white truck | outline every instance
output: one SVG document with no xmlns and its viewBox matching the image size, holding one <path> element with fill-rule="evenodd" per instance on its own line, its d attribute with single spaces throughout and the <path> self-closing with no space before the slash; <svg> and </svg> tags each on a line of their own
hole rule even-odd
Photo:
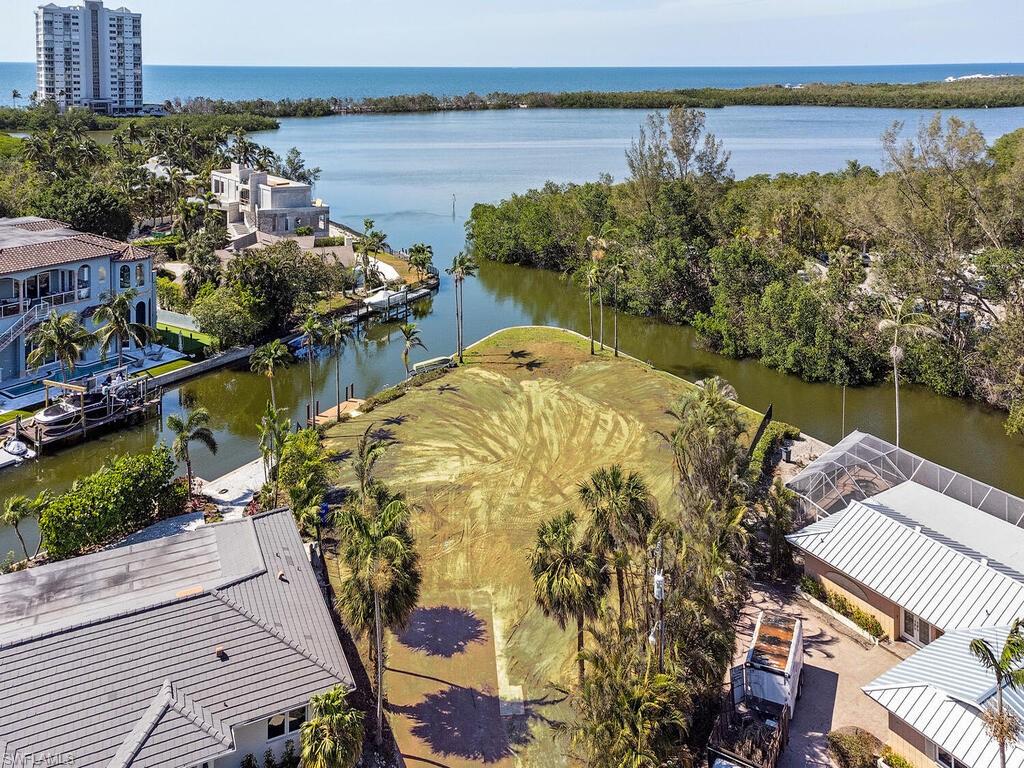
<svg viewBox="0 0 1024 768">
<path fill-rule="evenodd" d="M 781 613 L 771 613 L 762 611 L 759 616 L 743 667 L 743 699 L 749 707 L 770 716 L 780 713 L 783 707 L 788 706 L 791 715 L 801 692 L 801 675 L 803 664 L 803 640 L 801 620 Z"/>
<path fill-rule="evenodd" d="M 803 663 L 803 637 L 801 620 L 784 614 L 761 611 L 755 626 L 751 643 L 741 663 L 730 670 L 730 689 L 725 696 L 708 744 L 708 767 L 713 768 L 775 768 L 788 741 L 789 722 L 801 690 L 801 674 Z"/>
</svg>

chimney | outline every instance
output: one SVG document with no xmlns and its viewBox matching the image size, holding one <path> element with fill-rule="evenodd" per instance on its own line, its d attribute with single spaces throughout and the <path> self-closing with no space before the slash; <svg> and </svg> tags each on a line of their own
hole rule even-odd
<svg viewBox="0 0 1024 768">
<path fill-rule="evenodd" d="M 227 660 L 227 654 L 223 646 L 218 645 L 215 649 L 215 652 L 218 659 L 222 660 Z"/>
</svg>

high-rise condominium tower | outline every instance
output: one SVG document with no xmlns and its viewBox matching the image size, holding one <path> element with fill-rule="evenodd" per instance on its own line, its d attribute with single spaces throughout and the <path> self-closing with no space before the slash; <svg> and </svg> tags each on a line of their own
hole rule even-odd
<svg viewBox="0 0 1024 768">
<path fill-rule="evenodd" d="M 141 28 L 141 15 L 122 7 L 115 10 L 104 8 L 101 0 L 85 0 L 84 5 L 72 6 L 43 5 L 36 10 L 37 99 L 54 101 L 62 110 L 72 106 L 84 106 L 104 114 L 122 114 L 135 112 L 143 107 Z"/>
</svg>

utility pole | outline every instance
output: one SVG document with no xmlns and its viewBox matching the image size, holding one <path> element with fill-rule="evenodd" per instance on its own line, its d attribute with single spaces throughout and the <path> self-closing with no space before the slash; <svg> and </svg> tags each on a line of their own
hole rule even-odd
<svg viewBox="0 0 1024 768">
<path fill-rule="evenodd" d="M 664 671 L 664 654 L 665 638 L 664 615 L 665 581 L 663 569 L 664 559 L 663 541 L 660 536 L 656 548 L 657 568 L 653 577 L 653 588 L 654 598 L 658 605 L 658 619 L 649 639 L 654 642 L 654 632 L 657 631 L 658 635 L 657 640 L 659 648 L 659 673 Z"/>
</svg>

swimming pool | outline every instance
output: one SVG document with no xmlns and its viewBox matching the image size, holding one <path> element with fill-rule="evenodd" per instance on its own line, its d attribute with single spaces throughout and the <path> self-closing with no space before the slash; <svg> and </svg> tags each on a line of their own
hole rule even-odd
<svg viewBox="0 0 1024 768">
<path fill-rule="evenodd" d="M 4 387 L 0 392 L 4 396 L 10 398 L 16 398 L 40 392 L 44 389 L 43 379 L 60 380 L 60 372 L 55 372 L 50 376 L 46 376 L 30 381 L 24 382 L 8 387 Z M 117 359 L 110 359 L 106 360 L 97 360 L 76 365 L 72 381 L 78 381 L 118 367 Z M 126 361 L 131 359 L 126 357 Z"/>
</svg>

